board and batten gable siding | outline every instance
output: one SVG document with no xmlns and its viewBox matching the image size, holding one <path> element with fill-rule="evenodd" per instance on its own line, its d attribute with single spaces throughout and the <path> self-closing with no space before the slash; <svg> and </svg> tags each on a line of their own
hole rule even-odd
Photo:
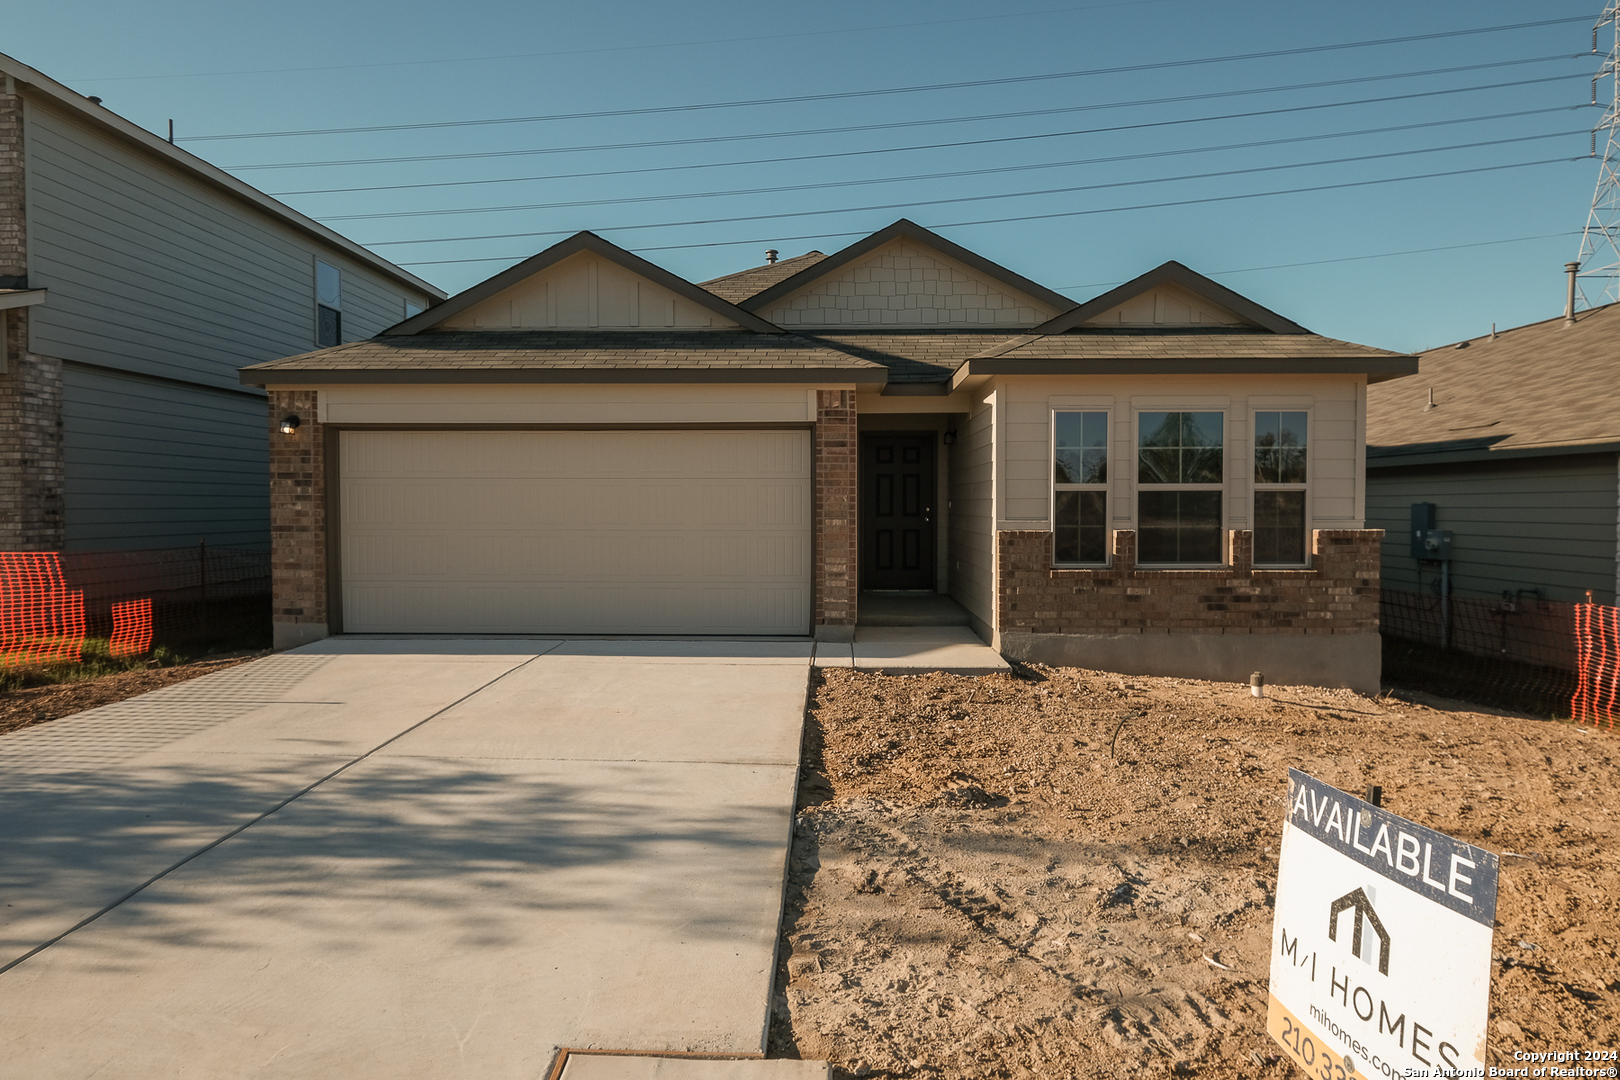
<svg viewBox="0 0 1620 1080">
<path fill-rule="evenodd" d="M 1436 527 L 1454 533 L 1451 590 L 1459 596 L 1496 597 L 1538 587 L 1546 600 L 1583 603 L 1587 589 L 1598 604 L 1615 604 L 1617 527 L 1617 464 L 1615 455 L 1606 453 L 1442 465 L 1371 468 L 1367 480 L 1368 527 L 1386 529 L 1382 561 L 1383 583 L 1390 588 L 1411 591 L 1433 588 L 1439 576 L 1439 563 L 1424 563 L 1419 583 L 1419 564 L 1409 556 L 1410 504 L 1428 501 L 1436 504 Z"/>
<path fill-rule="evenodd" d="M 432 298 L 385 279 L 265 214 L 208 187 L 163 162 L 122 145 L 32 98 L 25 106 L 30 286 L 50 289 L 49 302 L 34 309 L 30 321 L 32 351 L 62 359 L 240 390 L 237 368 L 315 348 L 314 264 L 317 257 L 342 270 L 343 339 L 366 338 L 403 319 L 405 299 L 424 305 Z"/>
<path fill-rule="evenodd" d="M 577 253 L 446 319 L 441 328 L 449 329 L 736 329 L 737 323 L 679 297 L 675 293 L 592 252 Z"/>
<path fill-rule="evenodd" d="M 1076 379 L 1008 376 L 997 380 L 1004 433 L 1003 495 L 998 528 L 1050 529 L 1052 472 L 1051 455 L 1051 414 L 1055 409 L 1106 410 L 1110 416 L 1110 500 L 1114 529 L 1135 529 L 1136 485 L 1136 413 L 1162 410 L 1225 412 L 1225 482 L 1227 529 L 1249 529 L 1253 463 L 1250 421 L 1255 410 L 1308 411 L 1310 529 L 1360 529 L 1363 518 L 1360 475 L 1363 463 L 1360 376 L 1222 377 L 1182 377 L 1160 376 Z"/>
<path fill-rule="evenodd" d="M 1167 283 L 1134 297 L 1115 307 L 1086 320 L 1084 325 L 1100 327 L 1169 326 L 1213 326 L 1236 327 L 1246 324 L 1235 314 L 1173 283 Z"/>
<path fill-rule="evenodd" d="M 264 401 L 250 396 L 182 386 L 65 365 L 64 369 L 63 440 L 66 504 L 64 543 L 70 550 L 190 546 L 202 539 L 220 547 L 262 547 L 268 543 L 270 523 Z"/>
<path fill-rule="evenodd" d="M 996 517 L 995 494 L 995 448 L 996 396 L 987 388 L 973 394 L 970 414 L 960 420 L 957 442 L 949 448 L 948 500 L 949 570 L 949 594 L 971 614 L 981 634 L 994 628 L 996 613 L 994 543 Z"/>
</svg>

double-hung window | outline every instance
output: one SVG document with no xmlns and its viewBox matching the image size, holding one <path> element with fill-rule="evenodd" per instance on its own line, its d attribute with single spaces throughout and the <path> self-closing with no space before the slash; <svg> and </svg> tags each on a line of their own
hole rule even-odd
<svg viewBox="0 0 1620 1080">
<path fill-rule="evenodd" d="M 1306 412 L 1260 411 L 1254 414 L 1254 479 L 1253 560 L 1256 565 L 1302 565 L 1306 563 L 1308 417 Z"/>
<path fill-rule="evenodd" d="M 322 348 L 340 345 L 342 336 L 341 317 L 341 276 L 338 268 L 316 260 L 316 346 Z"/>
<path fill-rule="evenodd" d="M 1053 490 L 1054 564 L 1059 565 L 1102 565 L 1107 563 L 1108 443 L 1108 413 L 1103 411 L 1059 411 L 1054 413 Z"/>
<path fill-rule="evenodd" d="M 1145 564 L 1219 564 L 1223 562 L 1222 541 L 1224 530 L 1224 415 L 1220 412 L 1166 412 L 1138 413 L 1138 562 Z"/>
</svg>

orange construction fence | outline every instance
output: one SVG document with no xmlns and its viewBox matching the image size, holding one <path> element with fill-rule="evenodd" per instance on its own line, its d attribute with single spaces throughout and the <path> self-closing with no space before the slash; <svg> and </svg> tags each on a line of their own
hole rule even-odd
<svg viewBox="0 0 1620 1080">
<path fill-rule="evenodd" d="M 256 640 L 268 632 L 270 573 L 268 550 L 216 548 L 203 543 L 189 547 L 94 551 L 0 552 L 0 668 L 81 662 L 87 640 L 104 641 L 114 657 L 142 656 L 159 644 L 173 648 L 209 647 L 221 642 Z"/>
<path fill-rule="evenodd" d="M 1571 715 L 1578 722 L 1615 729 L 1617 716 L 1620 712 L 1620 608 L 1594 604 L 1576 604 L 1574 608 L 1574 616 L 1578 685 L 1571 704 Z"/>
<path fill-rule="evenodd" d="M 58 552 L 0 552 L 0 667 L 79 661 L 85 638 L 84 592 L 70 589 L 64 577 Z"/>
</svg>

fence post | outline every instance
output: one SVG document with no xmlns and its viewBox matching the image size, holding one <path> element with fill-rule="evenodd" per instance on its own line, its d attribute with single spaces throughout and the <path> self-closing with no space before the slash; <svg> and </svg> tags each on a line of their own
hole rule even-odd
<svg viewBox="0 0 1620 1080">
<path fill-rule="evenodd" d="M 208 608 L 209 604 L 208 589 L 206 538 L 200 538 L 198 547 L 199 567 L 200 622 L 202 645 L 206 648 L 209 636 L 209 617 Z"/>
</svg>

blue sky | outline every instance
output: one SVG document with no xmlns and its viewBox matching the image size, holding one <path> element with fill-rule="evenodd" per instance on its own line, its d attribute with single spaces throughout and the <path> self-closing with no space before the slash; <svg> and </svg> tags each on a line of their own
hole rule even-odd
<svg viewBox="0 0 1620 1080">
<path fill-rule="evenodd" d="M 8 12 L 0 49 L 157 133 L 175 120 L 179 144 L 454 293 L 579 229 L 590 229 L 694 281 L 759 264 L 766 248 L 832 251 L 902 215 L 1079 300 L 1174 258 L 1322 334 L 1410 351 L 1560 314 L 1564 263 L 1576 258 L 1597 174 L 1590 138 L 1595 0 L 1359 2 L 1141 0 L 1137 2 L 830 0 L 815 4 L 601 0 L 591 4 L 340 0 L 253 4 L 56 0 Z M 326 129 L 430 124 L 401 130 L 332 132 Z"/>
</svg>

